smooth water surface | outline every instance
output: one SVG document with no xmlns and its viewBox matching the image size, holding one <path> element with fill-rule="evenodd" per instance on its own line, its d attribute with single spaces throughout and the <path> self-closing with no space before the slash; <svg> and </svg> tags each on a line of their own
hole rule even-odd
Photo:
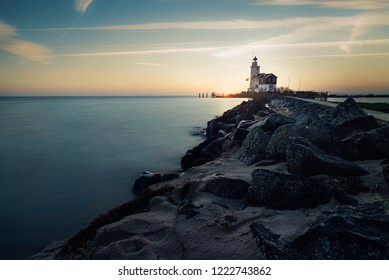
<svg viewBox="0 0 389 280">
<path fill-rule="evenodd" d="M 180 167 L 180 159 L 187 150 L 199 143 L 203 139 L 191 135 L 197 130 L 206 126 L 207 121 L 242 102 L 242 99 L 204 99 L 183 97 L 10 97 L 2 97 L 0 101 L 0 259 L 22 259 L 34 254 L 52 241 L 62 239 L 76 233 L 96 216 L 133 198 L 131 191 L 132 184 L 143 170 L 166 172 L 177 171 Z"/>
</svg>

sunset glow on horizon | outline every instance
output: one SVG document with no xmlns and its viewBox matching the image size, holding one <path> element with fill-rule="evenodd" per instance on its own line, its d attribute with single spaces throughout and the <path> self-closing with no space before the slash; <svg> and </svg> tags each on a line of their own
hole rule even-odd
<svg viewBox="0 0 389 280">
<path fill-rule="evenodd" d="M 0 95 L 185 95 L 203 92 L 233 93 L 247 90 L 252 58 L 257 55 L 261 71 L 278 75 L 277 85 L 294 89 L 325 91 L 344 93 L 389 93 L 389 0 L 336 1 L 332 0 L 212 0 L 135 0 L 127 1 L 79 0 L 37 1 L 1 0 L 0 5 Z"/>
</svg>

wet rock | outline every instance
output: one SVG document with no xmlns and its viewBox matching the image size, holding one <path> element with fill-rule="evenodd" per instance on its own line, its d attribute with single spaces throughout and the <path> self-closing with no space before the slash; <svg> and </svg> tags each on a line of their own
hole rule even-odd
<svg viewBox="0 0 389 280">
<path fill-rule="evenodd" d="M 180 177 L 180 175 L 175 173 L 171 173 L 167 174 L 162 174 L 162 176 L 160 180 L 158 181 L 161 182 L 165 182 L 170 181 L 176 179 Z"/>
<path fill-rule="evenodd" d="M 248 130 L 241 128 L 237 128 L 233 130 L 231 134 L 230 139 L 231 140 L 233 145 L 235 145 L 235 144 L 240 146 L 243 142 L 243 141 L 247 136 L 249 132 Z"/>
<path fill-rule="evenodd" d="M 323 174 L 338 176 L 358 176 L 366 174 L 368 172 L 355 163 L 349 162 L 337 157 L 328 155 L 318 147 L 301 137 L 291 138 L 288 144 L 287 153 L 287 168 L 290 173 L 308 176 Z"/>
<path fill-rule="evenodd" d="M 234 124 L 229 124 L 223 123 L 219 121 L 216 119 L 215 119 L 208 122 L 206 130 L 206 137 L 209 138 L 218 134 L 220 130 L 227 132 L 225 133 L 230 133 L 235 126 Z"/>
<path fill-rule="evenodd" d="M 280 127 L 274 132 L 269 141 L 268 145 L 266 149 L 267 156 L 272 159 L 276 159 L 283 160 L 286 158 L 287 142 L 288 144 L 289 139 L 293 134 L 293 130 L 294 124 L 288 124 Z"/>
<path fill-rule="evenodd" d="M 253 164 L 261 160 L 266 158 L 266 149 L 269 142 L 270 137 L 258 127 L 256 127 L 249 132 L 237 154 L 237 158 L 242 161 L 248 165 Z"/>
<path fill-rule="evenodd" d="M 185 155 L 181 158 L 181 166 L 182 170 L 186 170 L 194 166 L 202 165 L 203 164 L 207 162 L 207 159 L 203 158 L 200 154 L 203 149 L 204 149 L 213 142 L 213 141 L 217 139 L 216 136 L 214 136 L 207 139 L 205 140 L 201 143 L 192 149 L 187 151 Z"/>
<path fill-rule="evenodd" d="M 333 126 L 337 126 L 342 124 L 348 121 L 352 120 L 356 118 L 363 117 L 367 116 L 367 113 L 356 103 L 354 99 L 350 98 L 348 98 L 342 103 L 333 109 L 332 114 L 332 122 L 331 122 Z"/>
<path fill-rule="evenodd" d="M 159 182 L 162 177 L 160 173 L 154 173 L 146 171 L 145 170 L 142 174 L 135 182 L 132 189 L 135 194 L 139 195 L 144 193 L 149 190 L 149 186 L 150 186 Z"/>
<path fill-rule="evenodd" d="M 252 223 L 250 227 L 255 238 L 259 249 L 263 252 L 268 259 L 289 259 L 336 260 L 371 259 L 387 259 L 389 256 L 389 235 L 387 234 L 389 227 L 389 216 L 384 214 L 381 210 L 363 209 L 353 208 L 347 207 L 346 211 L 342 211 L 343 207 L 336 213 L 331 214 L 323 219 L 319 219 L 302 234 L 291 240 L 282 239 L 276 234 L 258 222 Z"/>
<path fill-rule="evenodd" d="M 222 176 L 217 176 L 219 177 L 213 178 L 206 182 L 201 191 L 212 193 L 219 197 L 225 198 L 238 199 L 243 198 L 246 194 L 250 184 L 243 180 L 239 179 L 232 179 Z"/>
<path fill-rule="evenodd" d="M 220 156 L 222 152 L 222 145 L 225 140 L 224 136 L 213 141 L 202 150 L 201 149 L 200 156 L 203 158 L 210 160 Z"/>
<path fill-rule="evenodd" d="M 389 127 L 385 127 L 377 129 L 367 132 L 361 132 L 355 135 L 338 142 L 337 143 L 337 153 L 342 157 L 349 160 L 359 160 L 380 159 L 385 158 L 389 156 Z"/>
<path fill-rule="evenodd" d="M 339 141 L 360 132 L 367 131 L 379 128 L 380 126 L 376 119 L 373 116 L 369 115 L 368 116 L 364 116 L 353 119 L 349 121 L 347 121 L 339 125 L 334 128 L 334 136 L 333 134 L 334 141 Z"/>
<path fill-rule="evenodd" d="M 303 208 L 313 208 L 319 206 L 317 205 L 328 203 L 331 197 L 331 189 L 326 183 L 318 179 L 295 175 L 283 174 L 261 169 L 255 169 L 252 174 L 253 181 L 251 186 L 249 187 L 247 197 L 247 204 L 254 206 L 263 206 L 267 208 L 283 210 L 293 210 Z"/>
</svg>

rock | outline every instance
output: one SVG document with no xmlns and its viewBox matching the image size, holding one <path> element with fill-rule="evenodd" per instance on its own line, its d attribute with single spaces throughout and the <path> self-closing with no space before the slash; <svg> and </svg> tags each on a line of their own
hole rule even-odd
<svg viewBox="0 0 389 280">
<path fill-rule="evenodd" d="M 367 132 L 361 132 L 355 135 L 338 142 L 337 143 L 337 153 L 342 157 L 349 160 L 365 160 L 380 159 L 385 158 L 389 156 L 389 127 L 385 127 L 377 129 Z"/>
<path fill-rule="evenodd" d="M 225 198 L 238 199 L 244 198 L 250 185 L 250 184 L 243 180 L 239 179 L 232 179 L 222 176 L 218 176 L 207 181 L 201 191 L 212 193 L 219 197 Z"/>
<path fill-rule="evenodd" d="M 247 120 L 243 120 L 239 122 L 237 126 L 237 128 L 244 129 L 246 129 L 254 124 L 255 124 L 259 121 Z"/>
<path fill-rule="evenodd" d="M 358 200 L 352 197 L 343 190 L 336 187 L 334 187 L 333 190 L 333 194 L 338 203 L 342 205 L 346 205 L 355 206 L 358 204 Z"/>
<path fill-rule="evenodd" d="M 207 139 L 205 140 L 201 143 L 192 149 L 187 151 L 185 155 L 181 158 L 181 167 L 184 171 L 194 166 L 202 165 L 203 164 L 207 162 L 207 160 L 200 155 L 201 151 L 204 149 L 215 140 L 218 139 L 214 136 Z"/>
<path fill-rule="evenodd" d="M 293 130 L 294 124 L 288 124 L 280 127 L 276 130 L 270 138 L 268 145 L 266 149 L 267 156 L 272 159 L 276 159 L 283 160 L 286 158 L 287 142 L 288 144 L 289 139 L 293 134 Z"/>
<path fill-rule="evenodd" d="M 233 145 L 237 145 L 241 146 L 243 142 L 243 141 L 247 136 L 249 132 L 248 130 L 241 128 L 235 128 L 232 132 L 230 136 L 230 139 Z"/>
<path fill-rule="evenodd" d="M 269 166 L 274 165 L 280 163 L 279 161 L 275 160 L 263 160 L 259 162 L 256 165 L 256 167 L 265 166 Z"/>
<path fill-rule="evenodd" d="M 249 132 L 237 154 L 237 158 L 249 165 L 253 164 L 261 160 L 266 158 L 266 149 L 269 142 L 270 137 L 266 134 L 258 127 L 257 127 Z"/>
<path fill-rule="evenodd" d="M 225 140 L 226 140 L 224 136 L 213 141 L 202 150 L 201 149 L 200 155 L 203 159 L 204 158 L 208 160 L 211 160 L 215 158 L 220 156 L 222 152 L 222 145 Z"/>
<path fill-rule="evenodd" d="M 266 132 L 270 132 L 272 133 L 278 128 L 281 126 L 295 122 L 293 119 L 277 113 L 273 113 L 264 119 L 260 121 L 257 122 L 249 127 L 248 130 L 251 130 L 257 127 Z"/>
<path fill-rule="evenodd" d="M 303 117 L 298 120 L 293 128 L 293 133 L 292 133 L 294 137 L 300 136 L 306 139 L 325 150 L 332 146 L 332 140 L 333 128 L 331 124 L 327 121 L 320 118 L 315 114 L 309 113 Z"/>
<path fill-rule="evenodd" d="M 139 177 L 135 182 L 132 189 L 133 192 L 138 195 L 142 194 L 149 190 L 149 188 L 148 187 L 159 182 L 161 178 L 162 177 L 160 173 L 154 173 L 146 171 L 143 171 L 142 176 Z"/>
<path fill-rule="evenodd" d="M 257 169 L 252 172 L 253 184 L 249 187 L 247 197 L 247 204 L 254 206 L 263 206 L 267 208 L 282 210 L 293 210 L 303 208 L 312 208 L 316 207 L 320 204 L 324 204 L 330 201 L 331 195 L 331 189 L 326 183 L 316 179 L 302 176 L 277 173 L 267 170 Z"/>
<path fill-rule="evenodd" d="M 291 138 L 288 144 L 287 153 L 287 168 L 290 173 L 308 176 L 324 174 L 335 176 L 360 176 L 368 173 L 367 171 L 355 163 L 349 162 L 337 157 L 328 155 L 318 147 L 301 137 L 296 138 Z"/>
<path fill-rule="evenodd" d="M 333 109 L 332 114 L 332 122 L 331 122 L 333 126 L 337 126 L 342 124 L 348 121 L 352 120 L 356 118 L 363 117 L 367 116 L 367 113 L 356 103 L 354 99 L 350 98 L 348 98 L 342 103 Z"/>
<path fill-rule="evenodd" d="M 368 116 L 364 116 L 353 119 L 349 121 L 347 121 L 339 125 L 334 128 L 334 136 L 333 134 L 334 141 L 339 141 L 345 138 L 352 136 L 357 133 L 365 131 L 367 131 L 379 128 L 380 126 L 376 119 L 373 116 L 369 115 Z"/>
<path fill-rule="evenodd" d="M 383 167 L 383 175 L 388 186 L 389 188 L 389 164 L 385 164 Z"/>
<path fill-rule="evenodd" d="M 180 175 L 175 173 L 170 173 L 172 174 L 163 174 L 160 180 L 159 181 L 159 182 L 163 182 L 170 181 L 176 179 L 180 177 Z"/>
<path fill-rule="evenodd" d="M 250 112 L 243 112 L 232 119 L 231 122 L 236 123 L 234 124 L 239 124 L 241 121 L 246 120 L 250 121 L 254 121 L 255 119 L 252 113 Z"/>
<path fill-rule="evenodd" d="M 200 206 L 195 206 L 192 202 L 188 202 L 183 205 L 184 206 L 179 207 L 178 212 L 179 215 L 185 215 L 186 217 L 186 219 L 188 219 L 192 218 L 197 215 L 201 213 L 197 211 L 194 209 L 199 209 L 202 207 Z"/>
<path fill-rule="evenodd" d="M 215 119 L 208 122 L 206 130 L 206 137 L 209 138 L 213 136 L 216 136 L 219 132 L 221 130 L 227 133 L 230 133 L 235 126 L 234 124 L 227 124 L 220 122 L 216 119 Z"/>
<path fill-rule="evenodd" d="M 366 259 L 370 260 L 385 259 L 389 258 L 389 235 L 387 234 L 389 227 L 389 216 L 378 210 L 372 210 L 365 206 L 359 207 L 360 211 L 356 208 L 351 208 L 347 206 L 349 208 L 342 208 L 337 212 L 329 215 L 323 219 L 319 219 L 302 234 L 291 240 L 280 239 L 280 235 L 274 233 L 259 222 L 255 222 L 249 225 L 256 240 L 258 248 L 263 252 L 268 259 L 296 259 L 300 260 L 304 259 L 317 260 L 343 260 Z"/>
</svg>

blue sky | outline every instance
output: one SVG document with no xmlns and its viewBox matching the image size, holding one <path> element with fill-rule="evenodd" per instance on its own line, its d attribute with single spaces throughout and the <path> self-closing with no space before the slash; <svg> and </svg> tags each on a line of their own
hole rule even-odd
<svg viewBox="0 0 389 280">
<path fill-rule="evenodd" d="M 247 89 L 250 66 L 253 56 L 258 56 L 262 72 L 272 72 L 278 76 L 278 86 L 289 86 L 297 90 L 301 76 L 301 88 L 305 90 L 321 90 L 339 92 L 365 92 L 388 93 L 389 83 L 387 76 L 389 69 L 389 0 L 345 0 L 341 1 L 329 0 L 242 0 L 76 0 L 37 0 L 33 1 L 9 0 L 0 0 L 0 93 L 10 95 L 42 94 L 47 95 L 78 94 L 106 95 L 145 94 L 194 94 L 198 92 L 238 92 Z"/>
</svg>

